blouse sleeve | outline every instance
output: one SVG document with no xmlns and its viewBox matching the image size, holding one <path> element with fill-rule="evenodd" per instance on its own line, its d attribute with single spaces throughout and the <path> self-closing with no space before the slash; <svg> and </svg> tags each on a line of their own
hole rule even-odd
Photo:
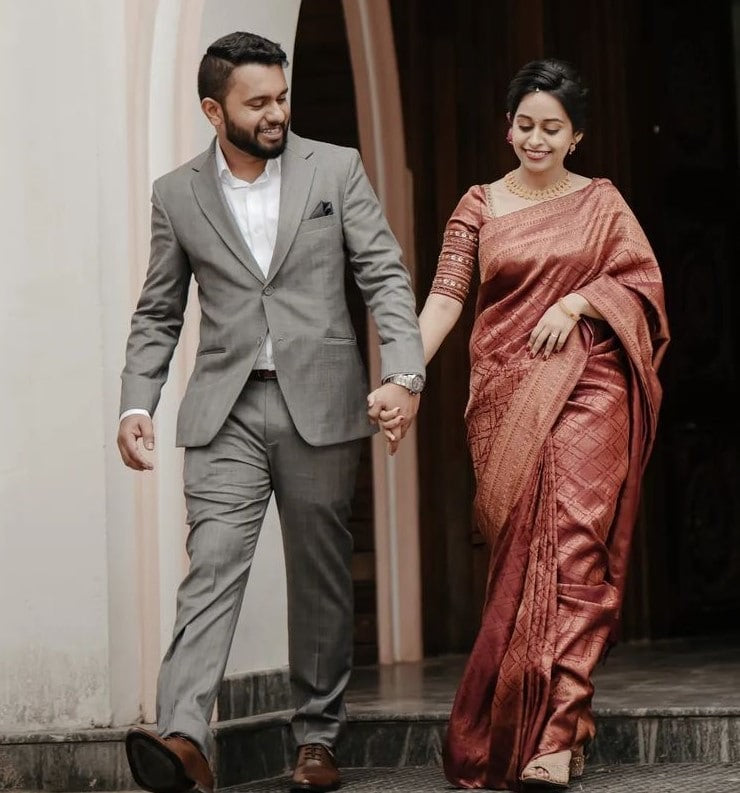
<svg viewBox="0 0 740 793">
<path fill-rule="evenodd" d="M 461 200 L 447 223 L 443 237 L 443 242 L 434 279 L 429 293 L 443 295 L 463 303 L 467 296 L 478 259 L 478 250 L 479 230 L 481 223 L 481 188 L 476 186 L 470 189 Z"/>
</svg>

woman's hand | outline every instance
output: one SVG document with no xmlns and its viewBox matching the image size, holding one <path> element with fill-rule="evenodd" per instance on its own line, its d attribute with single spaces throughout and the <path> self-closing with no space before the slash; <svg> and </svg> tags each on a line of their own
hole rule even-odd
<svg viewBox="0 0 740 793">
<path fill-rule="evenodd" d="M 390 410 L 381 410 L 379 418 L 379 423 L 387 443 L 387 452 L 391 456 L 395 455 L 401 439 L 405 434 L 408 428 L 408 424 L 398 408 Z"/>
<path fill-rule="evenodd" d="M 530 334 L 527 347 L 530 351 L 530 356 L 535 357 L 541 350 L 545 361 L 553 351 L 557 352 L 561 351 L 570 333 L 576 325 L 581 312 L 576 310 L 567 302 L 571 298 L 578 298 L 578 295 L 568 295 L 548 308 Z"/>
</svg>

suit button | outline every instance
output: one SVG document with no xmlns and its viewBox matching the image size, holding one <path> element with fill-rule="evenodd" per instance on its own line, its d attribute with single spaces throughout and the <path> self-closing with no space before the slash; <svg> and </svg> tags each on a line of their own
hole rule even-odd
<svg viewBox="0 0 740 793">
<path fill-rule="evenodd" d="M 268 296 L 272 295 L 274 291 L 274 287 L 270 285 L 269 285 L 264 288 L 263 293 L 264 294 Z"/>
</svg>

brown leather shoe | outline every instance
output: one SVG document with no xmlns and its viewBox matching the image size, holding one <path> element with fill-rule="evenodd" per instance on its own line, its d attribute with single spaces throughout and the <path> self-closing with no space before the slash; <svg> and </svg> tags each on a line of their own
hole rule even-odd
<svg viewBox="0 0 740 793">
<path fill-rule="evenodd" d="M 163 739 L 154 733 L 135 726 L 126 733 L 126 751 L 132 774 L 137 784 L 145 790 L 155 793 L 183 793 L 187 791 L 198 791 L 202 793 L 213 793 L 214 783 L 213 776 L 207 760 L 195 743 L 185 736 L 173 735 Z"/>
<path fill-rule="evenodd" d="M 321 744 L 307 744 L 299 747 L 298 758 L 291 782 L 291 790 L 298 792 L 321 793 L 338 789 L 341 783 L 340 776 L 332 752 L 325 746 Z"/>
</svg>

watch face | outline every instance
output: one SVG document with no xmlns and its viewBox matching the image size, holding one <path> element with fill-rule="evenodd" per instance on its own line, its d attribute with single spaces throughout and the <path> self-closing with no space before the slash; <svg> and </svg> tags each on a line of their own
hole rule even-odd
<svg viewBox="0 0 740 793">
<path fill-rule="evenodd" d="M 424 385 L 424 379 L 419 375 L 415 375 L 412 380 L 411 386 L 411 390 L 419 394 L 423 389 Z"/>
</svg>

